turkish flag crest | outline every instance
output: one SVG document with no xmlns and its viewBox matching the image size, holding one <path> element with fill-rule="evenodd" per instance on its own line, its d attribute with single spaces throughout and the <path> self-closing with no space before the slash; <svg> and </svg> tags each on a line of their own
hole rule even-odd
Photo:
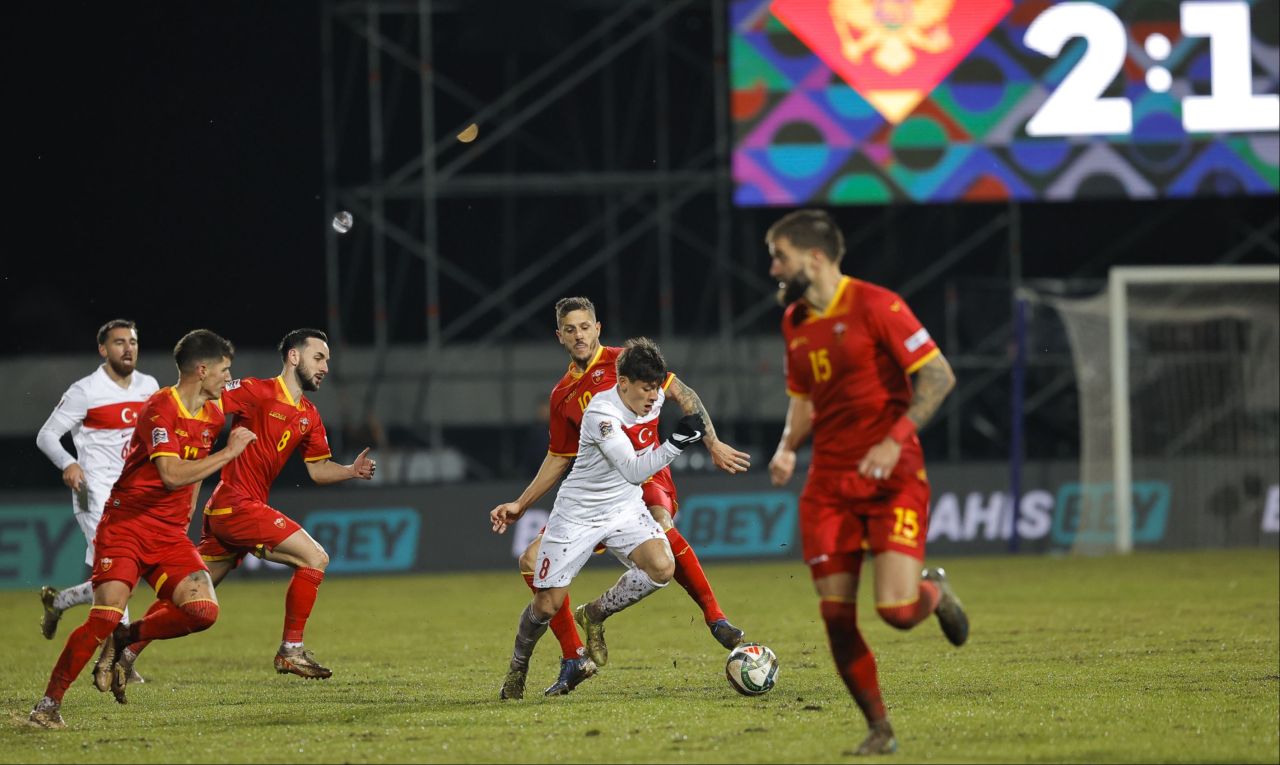
<svg viewBox="0 0 1280 765">
<path fill-rule="evenodd" d="M 775 0 L 769 8 L 775 17 L 892 124 L 901 123 L 972 50 L 1012 8 L 1012 0 Z"/>
</svg>

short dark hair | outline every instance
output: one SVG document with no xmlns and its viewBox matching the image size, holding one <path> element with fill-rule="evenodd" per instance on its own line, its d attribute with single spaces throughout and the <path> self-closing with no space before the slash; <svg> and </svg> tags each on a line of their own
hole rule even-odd
<svg viewBox="0 0 1280 765">
<path fill-rule="evenodd" d="M 591 300 L 585 297 L 566 297 L 557 301 L 555 305 L 556 325 L 558 328 L 567 314 L 574 311 L 584 310 L 590 313 L 594 319 L 596 316 L 596 310 Z"/>
<path fill-rule="evenodd" d="M 845 241 L 842 233 L 832 217 L 825 210 L 811 209 L 802 209 L 791 212 L 780 219 L 769 228 L 765 238 L 766 243 L 773 243 L 780 238 L 785 238 L 795 247 L 802 250 L 819 249 L 833 262 L 839 264 L 845 253 Z"/>
<path fill-rule="evenodd" d="M 180 339 L 174 348 L 173 354 L 175 362 L 180 372 L 191 372 L 199 363 L 234 358 L 234 347 L 230 341 L 207 329 L 197 329 L 189 332 Z"/>
<path fill-rule="evenodd" d="M 303 348 L 308 339 L 316 339 L 327 344 L 328 340 L 326 333 L 318 329 L 302 328 L 291 331 L 284 336 L 278 346 L 282 361 L 287 361 L 287 357 L 290 350 Z"/>
<path fill-rule="evenodd" d="M 105 345 L 109 334 L 111 330 L 119 328 L 126 328 L 136 331 L 136 325 L 134 321 L 121 318 L 108 321 L 99 328 L 97 332 L 97 344 L 100 346 Z"/>
<path fill-rule="evenodd" d="M 641 382 L 661 383 L 665 381 L 667 370 L 666 362 L 657 344 L 647 337 L 637 337 L 626 341 L 616 363 L 616 370 L 619 377 L 626 377 L 630 380 Z"/>
</svg>

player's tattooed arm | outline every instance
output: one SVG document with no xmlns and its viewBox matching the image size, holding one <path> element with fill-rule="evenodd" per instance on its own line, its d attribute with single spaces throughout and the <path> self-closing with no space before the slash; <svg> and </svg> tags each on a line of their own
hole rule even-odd
<svg viewBox="0 0 1280 765">
<path fill-rule="evenodd" d="M 943 355 L 939 353 L 914 373 L 912 399 L 906 415 L 920 432 L 931 419 L 947 396 L 954 389 L 956 380 L 953 370 Z"/>
<path fill-rule="evenodd" d="M 717 468 L 731 474 L 743 472 L 750 467 L 750 455 L 739 451 L 719 440 L 710 417 L 696 392 L 673 375 L 671 382 L 666 391 L 666 395 L 677 402 L 685 415 L 700 415 L 705 426 L 705 435 L 703 442 Z"/>
<path fill-rule="evenodd" d="M 677 377 L 673 376 L 671 382 L 666 391 L 666 395 L 676 401 L 685 415 L 697 414 L 701 416 L 706 427 L 705 443 L 709 445 L 714 444 L 718 439 L 710 417 L 696 392 L 690 387 L 686 385 Z"/>
</svg>

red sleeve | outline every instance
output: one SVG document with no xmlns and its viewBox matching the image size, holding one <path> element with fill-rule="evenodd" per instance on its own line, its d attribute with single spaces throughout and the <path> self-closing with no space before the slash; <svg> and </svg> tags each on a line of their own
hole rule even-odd
<svg viewBox="0 0 1280 765">
<path fill-rule="evenodd" d="M 548 452 L 556 456 L 567 457 L 573 457 L 577 455 L 579 442 L 579 424 L 572 421 L 563 411 L 563 407 L 573 405 L 568 402 L 561 403 L 561 408 L 555 407 L 555 402 L 553 397 L 551 416 L 549 424 L 549 441 Z"/>
<path fill-rule="evenodd" d="M 793 327 L 794 322 L 792 314 L 795 309 L 794 304 L 785 312 L 782 327 L 782 332 L 784 343 L 784 354 L 783 363 L 788 395 L 797 397 L 806 398 L 810 395 L 812 386 L 811 371 L 809 365 L 793 363 L 793 349 L 806 345 L 808 339 L 795 333 Z M 803 350 L 798 354 L 803 357 Z"/>
<path fill-rule="evenodd" d="M 904 301 L 895 293 L 885 290 L 872 297 L 868 305 L 869 323 L 874 329 L 880 343 L 907 374 L 911 374 L 940 353 L 935 342 Z"/>
<path fill-rule="evenodd" d="M 148 425 L 150 432 L 142 440 L 148 459 L 153 460 L 160 456 L 171 456 L 181 458 L 182 449 L 177 432 L 178 410 L 172 399 L 173 394 L 171 389 L 163 389 L 163 397 L 153 397 L 139 419 Z"/>
<path fill-rule="evenodd" d="M 305 462 L 316 462 L 332 458 L 332 453 L 327 438 L 327 433 L 318 411 L 313 407 L 311 413 L 314 423 L 304 437 L 302 448 L 302 454 Z"/>
</svg>

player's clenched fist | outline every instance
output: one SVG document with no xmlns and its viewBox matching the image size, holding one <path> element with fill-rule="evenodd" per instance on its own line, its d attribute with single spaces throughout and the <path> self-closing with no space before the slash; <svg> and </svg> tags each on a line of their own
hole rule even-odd
<svg viewBox="0 0 1280 765">
<path fill-rule="evenodd" d="M 516 522 L 526 512 L 515 502 L 508 502 L 497 506 L 490 513 L 493 532 L 500 534 L 505 533 L 508 526 Z"/>
<path fill-rule="evenodd" d="M 783 486 L 789 481 L 793 474 L 795 468 L 797 456 L 794 450 L 779 448 L 775 453 L 769 464 L 770 479 L 773 486 Z"/>
<path fill-rule="evenodd" d="M 229 436 L 226 448 L 229 454 L 233 457 L 237 456 L 242 453 L 247 446 L 257 439 L 257 435 L 243 426 L 234 428 Z"/>
</svg>

